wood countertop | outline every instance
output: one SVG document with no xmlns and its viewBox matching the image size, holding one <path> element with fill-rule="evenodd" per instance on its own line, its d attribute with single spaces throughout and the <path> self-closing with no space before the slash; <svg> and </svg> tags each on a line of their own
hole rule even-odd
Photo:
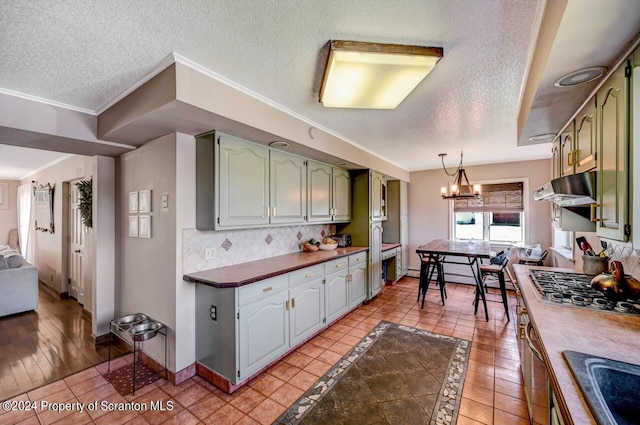
<svg viewBox="0 0 640 425">
<path fill-rule="evenodd" d="M 562 354 L 565 349 L 639 365 L 640 361 L 640 317 L 571 307 L 540 302 L 538 293 L 529 277 L 529 269 L 544 269 L 576 273 L 575 269 L 567 269 L 535 266 L 515 265 L 513 267 L 531 321 L 541 340 L 541 351 L 549 372 L 549 378 L 564 417 L 568 424 L 596 424 L 595 420 Z"/>
<path fill-rule="evenodd" d="M 368 247 L 349 247 L 340 248 L 330 251 L 318 251 L 310 253 L 301 252 L 277 256 L 254 261 L 197 272 L 184 275 L 183 280 L 221 288 L 238 287 L 300 269 L 360 252 L 368 251 Z"/>
<path fill-rule="evenodd" d="M 382 252 L 399 247 L 402 245 L 399 243 L 382 243 L 381 246 L 381 250 Z"/>
</svg>

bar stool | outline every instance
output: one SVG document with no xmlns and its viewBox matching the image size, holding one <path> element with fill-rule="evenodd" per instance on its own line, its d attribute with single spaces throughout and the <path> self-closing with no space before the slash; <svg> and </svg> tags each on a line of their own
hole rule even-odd
<svg viewBox="0 0 640 425">
<path fill-rule="evenodd" d="M 499 259 L 497 257 L 493 264 L 480 264 L 480 269 L 483 285 L 486 289 L 486 278 L 490 275 L 495 275 L 498 279 L 502 301 L 496 300 L 489 300 L 487 301 L 502 302 L 504 306 L 506 315 L 508 321 L 510 320 L 509 316 L 508 305 L 506 290 L 505 271 L 509 260 L 507 251 L 506 253 L 502 253 Z M 477 307 L 479 297 L 478 290 L 476 290 L 476 309 Z M 486 310 L 486 303 L 485 308 Z"/>
<path fill-rule="evenodd" d="M 439 285 L 442 303 L 444 305 L 444 301 L 447 296 L 446 292 L 444 276 L 444 269 L 442 259 L 437 255 L 429 255 L 419 254 L 421 261 L 421 266 L 419 283 L 418 296 L 417 300 L 420 301 L 420 296 L 422 295 L 421 307 L 423 310 L 427 290 L 432 280 L 434 280 L 434 273 L 438 273 L 435 279 L 435 284 Z"/>
</svg>

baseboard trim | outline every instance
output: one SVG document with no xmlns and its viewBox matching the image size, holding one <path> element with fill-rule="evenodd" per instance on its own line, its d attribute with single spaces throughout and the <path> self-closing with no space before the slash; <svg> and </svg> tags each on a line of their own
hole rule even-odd
<svg viewBox="0 0 640 425">
<path fill-rule="evenodd" d="M 82 311 L 82 315 L 83 319 L 87 320 L 90 324 L 92 321 L 92 313 L 89 311 L 83 308 Z"/>
<path fill-rule="evenodd" d="M 94 345 L 100 345 L 110 343 L 116 344 L 116 345 L 120 346 L 119 342 L 123 344 L 125 343 L 117 339 L 114 341 L 111 334 L 105 334 L 99 336 L 91 335 L 94 340 Z"/>
</svg>

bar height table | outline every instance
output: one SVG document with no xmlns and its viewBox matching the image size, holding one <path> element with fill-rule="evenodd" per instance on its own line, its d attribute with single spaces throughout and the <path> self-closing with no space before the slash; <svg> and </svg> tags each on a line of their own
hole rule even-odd
<svg viewBox="0 0 640 425">
<path fill-rule="evenodd" d="M 456 240 L 436 239 L 418 247 L 416 251 L 422 260 L 425 256 L 432 258 L 437 258 L 441 263 L 460 264 L 468 264 L 471 268 L 474 279 L 476 283 L 475 307 L 474 314 L 477 314 L 478 304 L 481 298 L 485 311 L 485 317 L 487 321 L 489 320 L 486 302 L 480 269 L 480 263 L 482 258 L 488 259 L 491 257 L 490 248 L 490 243 L 485 241 L 467 240 Z M 455 261 L 448 261 L 446 257 L 460 257 L 467 262 Z M 427 276 L 420 276 L 420 282 L 427 278 Z"/>
</svg>

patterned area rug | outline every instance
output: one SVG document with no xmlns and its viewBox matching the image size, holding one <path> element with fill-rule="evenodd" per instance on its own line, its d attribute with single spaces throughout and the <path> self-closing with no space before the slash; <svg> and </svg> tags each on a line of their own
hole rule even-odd
<svg viewBox="0 0 640 425">
<path fill-rule="evenodd" d="M 104 377 L 116 390 L 120 395 L 124 396 L 132 393 L 133 388 L 132 381 L 132 373 L 133 365 L 129 364 L 104 375 Z M 148 385 L 160 379 L 160 374 L 141 361 L 136 363 L 136 390 L 139 390 Z"/>
<path fill-rule="evenodd" d="M 441 424 L 452 425 L 456 423 L 471 342 L 383 321 L 366 336 L 322 377 L 274 423 L 285 425 L 304 424 Z"/>
</svg>

